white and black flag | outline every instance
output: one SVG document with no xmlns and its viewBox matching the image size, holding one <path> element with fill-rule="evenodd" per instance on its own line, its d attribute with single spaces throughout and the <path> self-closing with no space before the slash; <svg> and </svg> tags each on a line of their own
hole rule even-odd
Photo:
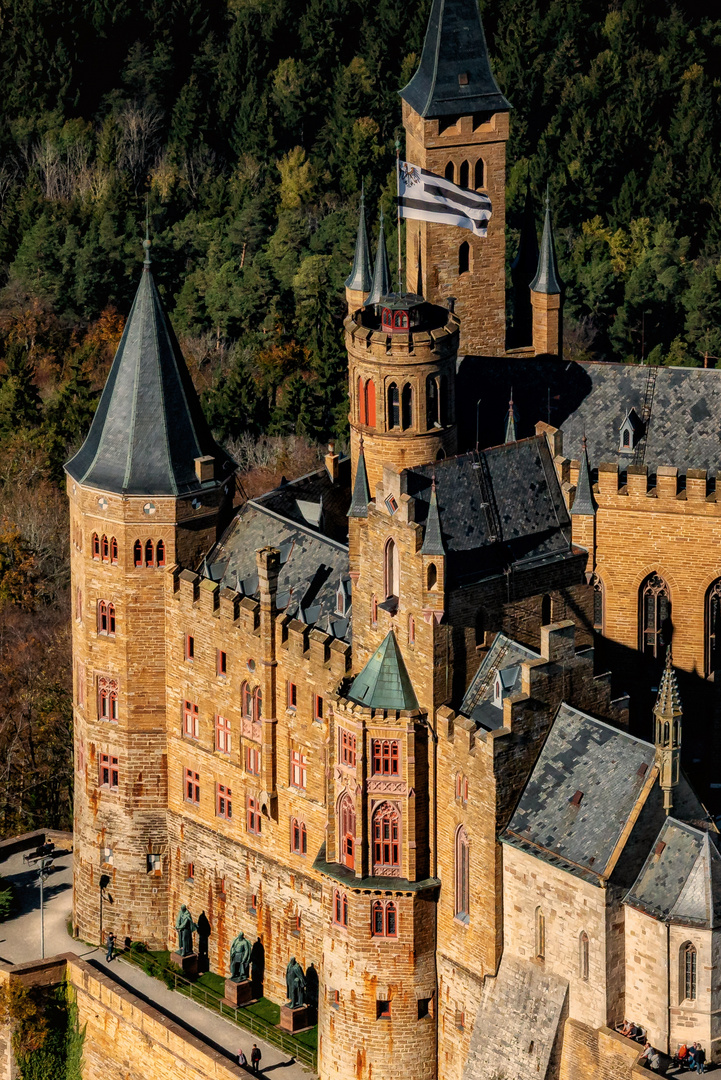
<svg viewBox="0 0 721 1080">
<path fill-rule="evenodd" d="M 399 217 L 452 225 L 471 230 L 474 234 L 482 237 L 486 236 L 488 222 L 492 213 L 491 202 L 488 196 L 475 191 L 463 188 L 446 179 L 407 162 L 400 161 L 398 169 L 398 195 Z"/>
</svg>

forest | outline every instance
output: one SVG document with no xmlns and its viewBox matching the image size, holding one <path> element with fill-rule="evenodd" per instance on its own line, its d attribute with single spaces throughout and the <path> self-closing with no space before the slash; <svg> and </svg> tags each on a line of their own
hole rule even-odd
<svg viewBox="0 0 721 1080">
<path fill-rule="evenodd" d="M 328 438 L 346 439 L 345 357 L 342 345 L 343 285 L 351 261 L 362 183 L 374 239 L 380 206 L 393 216 L 395 138 L 402 135 L 399 91 L 418 62 L 431 0 L 65 0 L 0 0 L 0 834 L 71 822 L 72 736 L 68 609 L 68 550 L 63 464 L 87 430 L 138 282 L 147 213 L 151 235 L 153 271 L 216 435 L 268 484 Z M 509 261 L 514 252 L 528 182 L 540 217 L 547 183 L 554 215 L 560 270 L 566 285 L 565 319 L 568 357 L 694 366 L 721 363 L 721 181 L 715 166 L 721 150 L 721 23 L 702 0 L 482 0 L 481 7 L 496 79 L 513 106 L 507 176 Z"/>
</svg>

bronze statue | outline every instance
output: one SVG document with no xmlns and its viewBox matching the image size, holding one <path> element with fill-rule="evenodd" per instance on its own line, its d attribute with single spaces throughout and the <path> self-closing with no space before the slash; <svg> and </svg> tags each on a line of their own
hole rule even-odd
<svg viewBox="0 0 721 1080">
<path fill-rule="evenodd" d="M 248 977 L 251 953 L 251 944 L 241 931 L 232 942 L 230 949 L 230 958 L 231 980 L 235 982 L 247 981 Z"/>
<path fill-rule="evenodd" d="M 300 1008 L 305 1004 L 306 982 L 302 967 L 297 961 L 295 957 L 291 957 L 286 970 L 286 986 L 288 998 L 288 1004 L 291 1009 Z"/>
<path fill-rule="evenodd" d="M 194 923 L 190 912 L 185 904 L 182 904 L 175 925 L 175 929 L 178 934 L 178 954 L 183 957 L 193 954 L 193 933 L 197 931 L 197 927 Z"/>
</svg>

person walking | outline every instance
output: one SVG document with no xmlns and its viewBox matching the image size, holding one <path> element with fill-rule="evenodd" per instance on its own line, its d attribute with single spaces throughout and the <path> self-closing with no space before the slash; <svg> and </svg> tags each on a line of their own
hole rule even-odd
<svg viewBox="0 0 721 1080">
<path fill-rule="evenodd" d="M 254 1074 L 258 1074 L 261 1057 L 261 1051 L 254 1043 L 251 1052 L 251 1061 L 253 1072 Z"/>
<path fill-rule="evenodd" d="M 238 1061 L 238 1066 L 246 1067 L 248 1063 L 246 1057 L 242 1048 L 239 1048 L 237 1053 Z"/>
<path fill-rule="evenodd" d="M 111 962 L 113 958 L 114 949 L 115 943 L 115 938 L 114 933 L 110 932 L 107 939 L 107 946 L 106 961 Z"/>
</svg>

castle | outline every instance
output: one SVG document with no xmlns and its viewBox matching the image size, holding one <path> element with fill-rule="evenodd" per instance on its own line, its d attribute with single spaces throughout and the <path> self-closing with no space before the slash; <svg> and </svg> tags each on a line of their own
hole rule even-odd
<svg viewBox="0 0 721 1080">
<path fill-rule="evenodd" d="M 688 686 L 683 753 L 711 758 L 714 674 L 721 654 L 721 561 L 716 557 L 719 373 L 562 361 L 562 295 L 548 206 L 540 246 L 528 223 L 514 271 L 516 323 L 513 348 L 506 348 L 504 157 L 510 108 L 491 71 L 476 0 L 434 0 L 420 66 L 402 95 L 408 160 L 491 197 L 493 213 L 485 239 L 444 224 L 410 221 L 407 227 L 407 293 L 392 293 L 382 232 L 372 273 L 363 206 L 344 322 L 349 363 L 350 457 L 329 451 L 322 469 L 238 505 L 234 464 L 212 438 L 152 277 L 148 246 L 138 292 L 87 440 L 66 467 L 71 516 L 75 753 L 74 926 L 88 942 L 101 939 L 101 875 L 110 878 L 114 903 L 103 924 L 118 936 L 172 948 L 179 905 L 209 920 L 209 967 L 228 976 L 228 949 L 240 929 L 252 941 L 266 996 L 282 1003 L 289 956 L 318 976 L 319 1070 L 322 1080 L 490 1080 L 494 1077 L 632 1076 L 640 1047 L 611 1029 L 630 1015 L 662 1051 L 698 1038 L 710 1058 L 721 1059 L 719 948 L 721 881 L 714 826 L 681 768 L 681 683 Z M 643 687 L 658 686 L 652 719 Z"/>
</svg>

